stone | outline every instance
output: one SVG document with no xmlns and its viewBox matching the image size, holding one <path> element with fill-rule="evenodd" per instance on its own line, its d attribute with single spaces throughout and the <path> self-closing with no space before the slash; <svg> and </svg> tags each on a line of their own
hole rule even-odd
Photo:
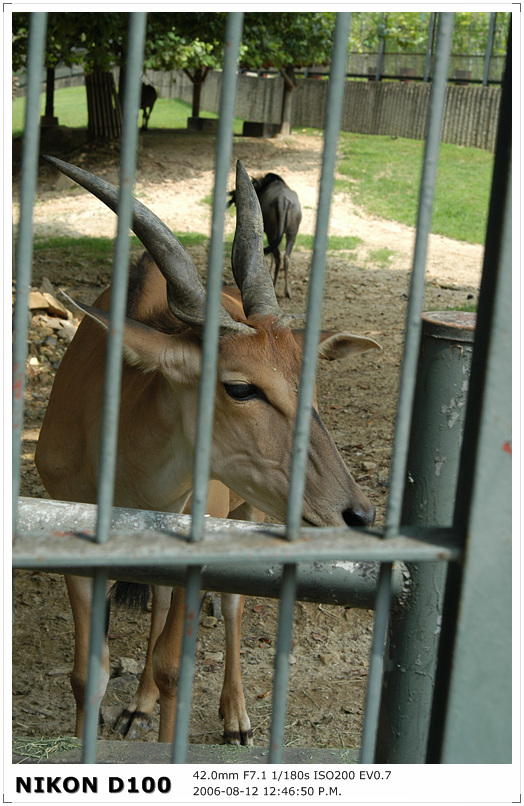
<svg viewBox="0 0 524 806">
<path fill-rule="evenodd" d="M 43 294 L 48 293 L 54 296 L 55 294 L 55 290 L 51 282 L 47 277 L 43 277 L 41 284 L 38 290 Z"/>
<path fill-rule="evenodd" d="M 47 300 L 43 294 L 37 291 L 29 291 L 29 306 L 30 310 L 46 310 L 49 308 L 49 304 Z"/>
<path fill-rule="evenodd" d="M 340 659 L 336 653 L 323 653 L 318 656 L 322 664 L 326 666 L 334 665 L 338 663 Z"/>
<path fill-rule="evenodd" d="M 51 314 L 64 319 L 68 319 L 72 316 L 65 306 L 60 302 L 56 298 L 53 294 L 44 291 L 43 295 L 48 303 L 48 310 Z"/>
<path fill-rule="evenodd" d="M 130 675 L 128 674 L 136 675 L 140 674 L 142 669 L 140 662 L 133 658 L 123 657 L 119 659 L 119 674 L 122 675 Z"/>
<path fill-rule="evenodd" d="M 376 466 L 376 463 L 368 461 L 363 461 L 361 464 L 361 469 L 365 471 L 369 471 L 373 470 Z"/>
</svg>

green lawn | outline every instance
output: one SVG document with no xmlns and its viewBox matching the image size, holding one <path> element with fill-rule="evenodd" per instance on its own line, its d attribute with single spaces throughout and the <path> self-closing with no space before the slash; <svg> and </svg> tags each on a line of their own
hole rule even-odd
<svg viewBox="0 0 524 806">
<path fill-rule="evenodd" d="M 54 112 L 61 125 L 74 128 L 87 128 L 87 103 L 85 86 L 55 90 L 54 98 Z M 191 116 L 191 104 L 185 102 L 178 99 L 169 99 L 157 98 L 149 123 L 149 128 L 182 129 L 187 129 L 187 118 Z M 13 100 L 13 111 L 12 128 L 13 136 L 18 136 L 22 133 L 25 108 L 25 98 L 18 98 Z M 235 119 L 234 124 L 234 133 L 241 133 L 243 121 Z M 45 104 L 45 95 L 42 93 L 40 100 L 41 114 L 44 114 Z M 217 118 L 217 115 L 211 112 L 203 112 L 203 117 Z M 139 123 L 143 117 L 139 112 Z"/>
<path fill-rule="evenodd" d="M 386 136 L 358 135 L 344 132 L 340 134 L 338 172 L 348 178 L 335 180 L 335 188 L 349 193 L 357 204 L 370 214 L 412 226 L 416 224 L 417 208 L 424 149 L 424 142 Z M 485 232 L 494 155 L 486 151 L 442 143 L 440 149 L 432 226 L 432 232 L 472 243 L 483 243 Z"/>
</svg>

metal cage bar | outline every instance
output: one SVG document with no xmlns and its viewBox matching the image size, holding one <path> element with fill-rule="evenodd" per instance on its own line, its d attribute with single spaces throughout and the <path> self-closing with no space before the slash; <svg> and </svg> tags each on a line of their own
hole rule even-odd
<svg viewBox="0 0 524 806">
<path fill-rule="evenodd" d="M 129 232 L 132 221 L 133 187 L 138 136 L 137 121 L 139 107 L 141 70 L 145 37 L 146 12 L 131 13 L 129 23 L 128 49 L 123 118 L 122 144 L 119 179 L 118 223 L 113 265 L 113 282 L 111 294 L 110 321 L 111 336 L 108 340 L 105 376 L 100 456 L 96 542 L 103 543 L 108 540 L 113 505 L 119 414 L 123 335 L 126 308 L 129 253 Z M 83 753 L 83 763 L 95 763 L 99 708 L 101 699 L 99 695 L 103 640 L 105 635 L 107 571 L 99 568 L 94 577 L 88 674 L 85 697 L 85 715 Z"/>
<path fill-rule="evenodd" d="M 31 279 L 33 244 L 33 224 L 32 211 L 36 187 L 39 138 L 39 120 L 41 73 L 43 63 L 48 14 L 39 12 L 31 14 L 30 21 L 28 52 L 28 72 L 27 95 L 22 157 L 23 165 L 20 193 L 20 221 L 16 252 L 16 292 L 13 322 L 14 333 L 13 352 L 12 467 L 12 515 L 14 528 L 16 521 L 20 483 L 21 451 L 24 409 L 24 398 L 26 378 L 28 296 Z"/>
<path fill-rule="evenodd" d="M 224 70 L 221 94 L 220 111 L 216 151 L 216 164 L 211 243 L 208 268 L 206 304 L 206 319 L 203 338 L 202 360 L 195 454 L 194 485 L 191 519 L 190 541 L 200 541 L 203 536 L 209 478 L 214 402 L 218 359 L 219 317 L 222 282 L 222 245 L 227 192 L 227 181 L 232 149 L 232 137 L 238 54 L 242 29 L 243 12 L 228 13 L 224 54 Z M 193 679 L 196 642 L 195 614 L 198 615 L 201 568 L 192 565 L 187 571 L 184 632 L 182 644 L 175 727 L 172 755 L 172 763 L 184 763 L 187 755 L 189 716 Z"/>
<path fill-rule="evenodd" d="M 291 540 L 297 539 L 301 523 L 313 395 L 321 318 L 329 217 L 335 165 L 337 141 L 340 125 L 351 13 L 337 13 L 332 58 L 332 66 L 328 93 L 326 126 L 315 240 L 309 287 L 303 361 L 302 365 L 291 464 L 291 477 L 286 519 L 286 539 Z M 270 763 L 281 763 L 282 758 L 289 669 L 288 658 L 291 650 L 294 600 L 296 596 L 296 564 L 285 565 L 283 572 L 276 655 L 269 759 Z"/>
</svg>

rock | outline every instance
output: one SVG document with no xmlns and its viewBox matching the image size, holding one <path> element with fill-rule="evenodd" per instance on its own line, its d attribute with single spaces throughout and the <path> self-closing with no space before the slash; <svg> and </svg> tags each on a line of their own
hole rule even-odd
<svg viewBox="0 0 524 806">
<path fill-rule="evenodd" d="M 59 330 L 62 326 L 62 321 L 56 317 L 50 316 L 46 314 L 41 314 L 37 316 L 36 315 L 35 320 L 38 326 L 41 326 L 49 328 L 54 331 Z"/>
<path fill-rule="evenodd" d="M 41 309 L 46 310 L 49 308 L 49 304 L 47 300 L 43 294 L 37 291 L 29 291 L 29 306 L 30 310 L 37 310 Z"/>
<path fill-rule="evenodd" d="M 72 316 L 66 307 L 60 302 L 56 298 L 53 294 L 44 291 L 43 295 L 48 303 L 48 310 L 52 315 L 68 320 L 66 319 L 72 318 Z"/>
<path fill-rule="evenodd" d="M 215 652 L 209 652 L 205 654 L 204 661 L 206 663 L 221 663 L 224 658 L 224 653 L 220 651 Z"/>
<path fill-rule="evenodd" d="M 340 658 L 336 653 L 323 653 L 318 656 L 322 664 L 326 666 L 334 665 L 339 662 Z"/>
<path fill-rule="evenodd" d="M 55 297 L 55 289 L 50 281 L 47 277 L 43 277 L 42 282 L 38 290 L 43 294 L 48 293 Z"/>
<path fill-rule="evenodd" d="M 62 303 L 58 301 L 54 295 L 46 291 L 46 292 L 31 290 L 29 293 L 29 307 L 31 311 L 36 310 L 44 310 L 53 316 L 68 320 L 73 316 Z"/>
<path fill-rule="evenodd" d="M 133 658 L 123 657 L 119 659 L 119 675 L 127 675 L 131 674 L 136 675 L 140 674 L 142 669 L 140 662 Z"/>
<path fill-rule="evenodd" d="M 73 322 L 66 322 L 63 320 L 61 320 L 61 326 L 56 334 L 58 338 L 66 341 L 70 342 L 76 333 L 78 326 L 77 324 L 73 324 Z"/>
<path fill-rule="evenodd" d="M 218 622 L 218 619 L 212 616 L 205 616 L 201 619 L 201 623 L 204 627 L 208 628 L 212 628 L 216 626 Z"/>
<path fill-rule="evenodd" d="M 373 470 L 376 466 L 376 463 L 367 461 L 363 461 L 361 464 L 361 469 L 365 471 L 369 471 Z"/>
</svg>

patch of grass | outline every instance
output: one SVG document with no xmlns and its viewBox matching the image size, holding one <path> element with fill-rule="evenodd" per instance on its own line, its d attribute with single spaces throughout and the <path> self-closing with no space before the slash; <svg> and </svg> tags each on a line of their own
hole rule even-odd
<svg viewBox="0 0 524 806">
<path fill-rule="evenodd" d="M 189 247 L 204 245 L 209 242 L 210 239 L 209 236 L 202 233 L 191 232 L 187 232 L 175 231 L 174 233 L 176 237 L 180 240 L 184 247 L 191 248 Z"/>
<path fill-rule="evenodd" d="M 395 252 L 386 247 L 375 250 L 371 250 L 368 255 L 369 261 L 374 264 L 382 267 L 386 267 L 394 256 Z"/>
<path fill-rule="evenodd" d="M 357 204 L 370 214 L 415 227 L 424 148 L 424 142 L 386 136 L 359 135 L 344 132 L 340 134 L 338 172 L 348 178 L 335 180 L 335 189 L 350 194 Z M 493 155 L 487 151 L 442 143 L 440 148 L 432 227 L 432 232 L 471 243 L 482 243 L 484 239 L 493 164 Z"/>
<path fill-rule="evenodd" d="M 81 740 L 71 737 L 55 738 L 13 738 L 12 745 L 13 753 L 22 758 L 19 763 L 31 761 L 38 763 L 45 762 L 49 757 L 62 752 L 68 752 L 82 745 Z"/>
<path fill-rule="evenodd" d="M 443 310 L 448 311 L 455 311 L 471 313 L 477 313 L 478 309 L 478 303 L 464 303 L 448 306 L 429 306 L 424 310 L 431 311 L 439 311 Z"/>
<path fill-rule="evenodd" d="M 106 237 L 96 237 L 84 236 L 80 237 L 62 236 L 41 237 L 37 236 L 34 243 L 34 251 L 54 250 L 64 257 L 71 257 L 81 253 L 86 259 L 95 261 L 111 259 L 114 246 L 114 239 Z"/>
<path fill-rule="evenodd" d="M 96 265 L 106 268 L 112 265 L 115 241 L 113 238 L 84 236 L 80 237 L 60 236 L 43 237 L 39 236 L 35 238 L 34 249 L 35 253 L 52 252 L 56 257 L 56 261 L 66 263 L 74 261 L 76 265 Z M 209 240 L 208 236 L 202 233 L 183 232 L 175 231 L 175 235 L 181 242 L 185 248 L 206 244 Z M 144 249 L 143 245 L 135 235 L 130 235 L 131 260 L 136 259 Z"/>
<path fill-rule="evenodd" d="M 54 99 L 54 113 L 61 125 L 73 128 L 86 128 L 88 123 L 87 112 L 87 99 L 85 86 L 80 86 L 55 90 Z M 191 104 L 178 99 L 171 99 L 157 98 L 149 123 L 150 129 L 187 129 L 187 118 L 191 116 L 192 109 Z M 22 135 L 24 125 L 25 105 L 25 98 L 14 98 L 12 108 L 12 133 L 13 137 Z M 239 119 L 234 119 L 234 132 L 239 135 L 242 131 L 243 121 Z M 40 95 L 40 109 L 43 116 L 45 109 L 45 93 Z M 219 115 L 202 110 L 201 116 L 216 119 Z M 139 112 L 138 122 L 141 126 L 142 116 Z"/>
<path fill-rule="evenodd" d="M 54 90 L 54 113 L 59 120 L 59 124 L 73 128 L 87 128 L 87 98 L 85 86 Z M 26 98 L 14 98 L 12 105 L 12 136 L 19 136 L 23 133 Z M 40 111 L 43 116 L 45 109 L 45 96 L 43 92 L 40 96 Z"/>
<path fill-rule="evenodd" d="M 355 250 L 358 245 L 362 243 L 362 239 L 356 236 L 328 236 L 328 250 L 333 251 L 342 251 L 347 250 L 351 251 Z M 300 233 L 297 236 L 295 244 L 296 248 L 302 248 L 312 250 L 314 245 L 314 236 Z"/>
<path fill-rule="evenodd" d="M 356 236 L 328 236 L 328 249 L 334 251 L 340 251 L 347 250 L 354 251 L 359 245 L 363 243 L 362 239 Z"/>
</svg>

